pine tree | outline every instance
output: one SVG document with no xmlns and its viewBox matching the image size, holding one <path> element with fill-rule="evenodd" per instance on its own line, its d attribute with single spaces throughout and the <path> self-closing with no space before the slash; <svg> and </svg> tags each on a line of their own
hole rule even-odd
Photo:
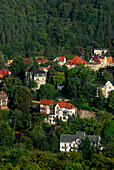
<svg viewBox="0 0 114 170">
<path fill-rule="evenodd" d="M 87 136 L 84 142 L 83 149 L 83 158 L 86 159 L 90 159 L 91 157 L 91 143 L 88 137 Z"/>
</svg>

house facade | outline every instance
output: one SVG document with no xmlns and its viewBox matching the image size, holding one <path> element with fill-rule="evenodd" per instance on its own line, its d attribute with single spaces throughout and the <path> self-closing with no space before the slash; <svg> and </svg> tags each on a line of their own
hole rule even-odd
<svg viewBox="0 0 114 170">
<path fill-rule="evenodd" d="M 60 56 L 56 57 L 53 61 L 57 61 L 60 66 L 64 65 L 66 62 L 66 57 L 64 56 Z"/>
<path fill-rule="evenodd" d="M 30 80 L 34 80 L 37 84 L 37 89 L 39 89 L 42 84 L 43 86 L 46 82 L 47 73 L 45 71 L 38 69 L 30 71 Z"/>
<path fill-rule="evenodd" d="M 0 91 L 0 109 L 8 109 L 8 96 L 4 91 Z"/>
<path fill-rule="evenodd" d="M 87 137 L 88 137 L 91 143 L 91 146 L 95 146 L 98 145 L 100 149 L 101 143 L 100 145 L 101 138 L 100 136 L 86 135 L 85 132 L 77 131 L 76 130 L 76 134 L 72 135 L 74 134 L 61 134 L 60 139 L 60 151 L 65 152 L 67 152 L 75 150 L 82 150 L 84 142 L 86 138 Z"/>
<path fill-rule="evenodd" d="M 46 119 L 45 118 L 45 122 L 49 123 L 50 124 L 55 124 L 55 118 L 59 118 L 60 119 L 64 122 L 67 122 L 69 119 L 73 114 L 76 115 L 77 115 L 77 108 L 70 103 L 59 101 L 55 101 L 46 99 L 42 99 L 40 103 L 40 112 L 42 113 L 46 113 L 48 115 Z"/>
<path fill-rule="evenodd" d="M 113 89 L 114 91 L 114 81 L 108 81 L 104 83 L 102 88 L 101 89 L 103 94 L 105 98 L 108 98 L 109 94 Z"/>
</svg>

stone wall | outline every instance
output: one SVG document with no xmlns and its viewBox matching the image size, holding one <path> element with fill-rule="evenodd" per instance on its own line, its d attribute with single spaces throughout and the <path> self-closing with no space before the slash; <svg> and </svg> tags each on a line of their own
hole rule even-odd
<svg viewBox="0 0 114 170">
<path fill-rule="evenodd" d="M 80 118 L 92 118 L 90 117 L 96 118 L 96 114 L 93 112 L 92 112 L 85 110 L 79 110 Z"/>
</svg>

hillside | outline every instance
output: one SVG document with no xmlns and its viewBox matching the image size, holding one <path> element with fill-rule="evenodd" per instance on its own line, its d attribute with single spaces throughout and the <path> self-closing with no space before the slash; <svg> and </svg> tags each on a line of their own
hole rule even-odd
<svg viewBox="0 0 114 170">
<path fill-rule="evenodd" d="M 48 57 L 48 58 L 52 58 L 56 55 L 61 54 L 79 54 L 80 52 L 85 50 L 87 53 L 91 53 L 91 48 L 96 47 L 102 47 L 110 48 L 111 54 L 113 54 L 113 38 L 112 34 L 113 4 L 113 0 L 63 0 L 4 0 L 0 0 L 0 49 L 6 57 L 11 58 L 18 55 L 27 56 L 44 55 Z"/>
</svg>

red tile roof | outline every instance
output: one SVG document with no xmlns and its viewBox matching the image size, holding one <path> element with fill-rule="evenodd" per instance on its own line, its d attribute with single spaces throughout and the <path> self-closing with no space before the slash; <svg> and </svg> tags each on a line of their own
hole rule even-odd
<svg viewBox="0 0 114 170">
<path fill-rule="evenodd" d="M 86 64 L 87 62 L 78 56 L 77 55 L 72 59 L 69 60 L 65 63 L 68 65 L 80 64 L 81 63 Z"/>
<path fill-rule="evenodd" d="M 44 105 L 48 105 L 52 104 L 52 106 L 56 106 L 54 105 L 58 104 L 60 108 L 72 109 L 76 109 L 77 108 L 70 103 L 59 101 L 55 101 L 46 99 L 42 99 L 40 102 L 40 104 Z"/>
<path fill-rule="evenodd" d="M 98 55 L 94 55 L 96 56 L 92 57 L 94 61 L 94 62 L 99 63 L 101 63 L 100 59 L 99 61 L 99 56 Z"/>
<path fill-rule="evenodd" d="M 40 101 L 40 104 L 45 105 L 49 105 L 54 102 L 53 100 L 43 99 Z"/>
<path fill-rule="evenodd" d="M 44 71 L 45 69 L 48 70 L 48 67 L 41 67 L 40 69 Z"/>
<path fill-rule="evenodd" d="M 41 64 L 48 61 L 47 59 L 43 59 L 41 60 L 37 60 L 37 63 Z"/>
<path fill-rule="evenodd" d="M 56 103 L 60 106 L 60 108 L 72 109 L 77 108 L 70 103 L 63 102 L 59 101 L 59 102 Z"/>
<path fill-rule="evenodd" d="M 114 60 L 112 56 L 108 56 L 110 57 L 107 57 L 107 61 L 109 64 L 113 64 L 114 62 Z"/>
<path fill-rule="evenodd" d="M 23 60 L 25 61 L 23 62 L 29 62 L 28 58 L 27 58 Z"/>
<path fill-rule="evenodd" d="M 0 70 L 0 78 L 2 78 L 6 75 L 9 74 L 9 70 Z"/>
<path fill-rule="evenodd" d="M 65 58 L 65 56 L 61 56 L 57 57 L 61 62 L 64 62 Z"/>
<path fill-rule="evenodd" d="M 101 55 L 101 59 L 104 59 L 104 57 L 105 56 Z"/>
</svg>

